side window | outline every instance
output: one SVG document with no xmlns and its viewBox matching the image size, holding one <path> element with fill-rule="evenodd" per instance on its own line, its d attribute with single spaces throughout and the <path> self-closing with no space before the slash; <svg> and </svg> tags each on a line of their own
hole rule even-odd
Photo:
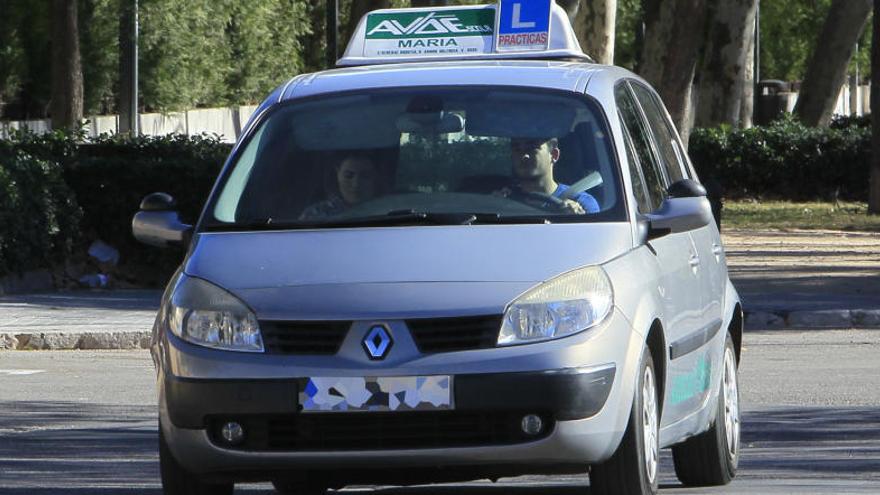
<svg viewBox="0 0 880 495">
<path fill-rule="evenodd" d="M 651 148 L 649 134 L 640 112 L 632 95 L 628 90 L 626 84 L 619 84 L 615 90 L 615 96 L 622 124 L 632 140 L 633 148 L 640 164 L 650 203 L 649 211 L 657 210 L 666 196 L 666 187 L 660 165 Z"/>
<path fill-rule="evenodd" d="M 658 150 L 669 179 L 672 184 L 686 177 L 684 170 L 682 157 L 678 154 L 676 133 L 667 118 L 665 112 L 656 96 L 643 86 L 639 84 L 632 84 L 633 89 L 644 112 L 650 126 L 653 131 Z"/>
<path fill-rule="evenodd" d="M 637 203 L 639 213 L 647 213 L 652 211 L 652 203 L 646 191 L 640 165 L 633 149 L 632 140 L 628 132 L 624 129 L 624 138 L 626 151 L 628 159 L 633 190 Z"/>
</svg>

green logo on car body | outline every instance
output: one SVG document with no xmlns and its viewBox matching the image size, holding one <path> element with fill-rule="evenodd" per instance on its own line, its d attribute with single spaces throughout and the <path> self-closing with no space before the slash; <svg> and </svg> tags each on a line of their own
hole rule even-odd
<svg viewBox="0 0 880 495">
<path fill-rule="evenodd" d="M 424 12 L 376 13 L 367 15 L 366 39 L 426 38 L 476 36 L 490 36 L 494 34 L 495 9 L 470 9 L 466 10 L 447 10 Z"/>
</svg>

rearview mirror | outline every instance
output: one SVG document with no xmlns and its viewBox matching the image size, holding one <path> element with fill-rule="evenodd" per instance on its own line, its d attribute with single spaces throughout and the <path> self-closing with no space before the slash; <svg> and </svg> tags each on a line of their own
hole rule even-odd
<svg viewBox="0 0 880 495">
<path fill-rule="evenodd" d="M 458 133 L 464 131 L 464 119 L 459 115 L 440 111 L 436 112 L 423 113 L 409 112 L 399 115 L 396 121 L 396 127 L 401 133 L 418 134 L 437 134 Z"/>
<path fill-rule="evenodd" d="M 132 221 L 132 231 L 135 238 L 142 243 L 162 248 L 174 246 L 184 246 L 188 244 L 191 236 L 193 227 L 182 222 L 176 209 L 176 202 L 173 197 L 165 193 L 152 193 L 144 198 L 140 206 L 140 210 L 134 217 Z"/>
</svg>

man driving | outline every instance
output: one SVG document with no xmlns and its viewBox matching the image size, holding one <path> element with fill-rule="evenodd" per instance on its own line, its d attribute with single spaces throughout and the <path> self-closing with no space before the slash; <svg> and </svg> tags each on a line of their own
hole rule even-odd
<svg viewBox="0 0 880 495">
<path fill-rule="evenodd" d="M 523 193 L 538 193 L 560 200 L 561 204 L 560 209 L 567 213 L 577 214 L 596 213 L 600 211 L 598 203 L 594 197 L 585 192 L 567 193 L 569 186 L 557 183 L 553 177 L 553 169 L 560 156 L 560 152 L 557 139 L 512 138 L 510 144 L 514 183 L 514 188 Z M 506 188 L 498 192 L 504 196 L 509 196 L 517 191 Z"/>
</svg>

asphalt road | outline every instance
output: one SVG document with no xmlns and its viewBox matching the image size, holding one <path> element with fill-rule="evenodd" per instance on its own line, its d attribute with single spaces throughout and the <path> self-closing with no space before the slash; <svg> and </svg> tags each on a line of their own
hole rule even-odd
<svg viewBox="0 0 880 495">
<path fill-rule="evenodd" d="M 746 335 L 741 380 L 744 407 L 743 446 L 739 477 L 729 486 L 713 490 L 681 488 L 676 481 L 668 454 L 662 463 L 662 493 L 880 493 L 880 331 L 836 330 L 775 332 L 751 332 Z M 152 364 L 146 351 L 104 351 L 30 352 L 0 352 L 0 495 L 89 494 L 157 495 L 161 492 L 158 474 L 155 403 Z M 496 484 L 485 482 L 405 488 L 362 487 L 345 489 L 341 493 L 372 493 L 378 495 L 589 495 L 587 476 L 504 478 Z M 268 483 L 237 486 L 237 494 L 272 492 Z"/>
</svg>

